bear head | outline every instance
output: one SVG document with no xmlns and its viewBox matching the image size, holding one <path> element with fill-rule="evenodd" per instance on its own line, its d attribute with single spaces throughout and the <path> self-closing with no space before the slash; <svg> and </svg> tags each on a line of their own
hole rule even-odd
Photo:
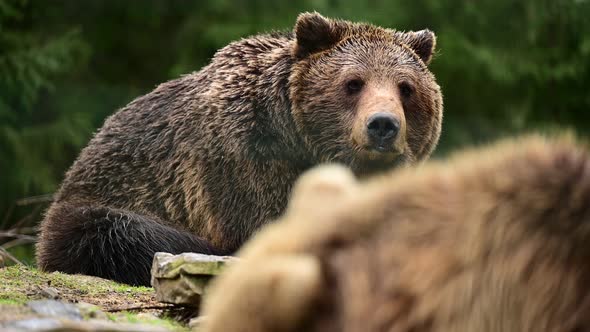
<svg viewBox="0 0 590 332">
<path fill-rule="evenodd" d="M 304 13 L 298 17 L 294 30 L 295 39 L 293 49 L 295 63 L 290 78 L 290 93 L 294 120 L 308 148 L 320 162 L 338 162 L 348 165 L 359 175 L 373 173 L 393 166 L 411 164 L 424 160 L 431 154 L 439 139 L 442 120 L 442 95 L 433 75 L 427 67 L 432 58 L 436 41 L 434 33 L 428 30 L 413 32 L 400 32 L 371 25 L 326 18 L 317 13 Z"/>
</svg>

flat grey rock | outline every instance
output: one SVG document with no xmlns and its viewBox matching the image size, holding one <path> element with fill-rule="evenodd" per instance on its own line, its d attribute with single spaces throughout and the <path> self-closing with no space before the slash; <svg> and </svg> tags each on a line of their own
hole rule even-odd
<svg viewBox="0 0 590 332">
<path fill-rule="evenodd" d="M 229 256 L 221 256 L 207 255 L 192 253 L 185 253 L 177 255 L 173 255 L 168 253 L 156 253 L 154 257 L 152 268 L 152 278 L 151 283 L 155 290 L 157 300 L 163 302 L 184 305 L 190 305 L 197 306 L 200 302 L 201 296 L 205 293 L 207 285 L 212 278 L 222 272 L 225 266 L 237 259 Z"/>
<path fill-rule="evenodd" d="M 82 315 L 79 310 L 74 304 L 66 303 L 55 300 L 40 300 L 36 301 L 27 302 L 27 306 L 35 313 L 43 316 L 50 317 L 56 317 L 69 319 L 74 320 L 82 320 Z"/>
<path fill-rule="evenodd" d="M 26 332 L 33 331 L 56 332 L 117 332 L 121 331 L 132 332 L 170 332 L 167 328 L 142 324 L 118 323 L 94 320 L 82 321 L 74 321 L 65 319 L 49 318 L 31 318 L 33 319 L 20 320 L 8 322 L 0 324 L 0 330 L 8 332 Z"/>
</svg>

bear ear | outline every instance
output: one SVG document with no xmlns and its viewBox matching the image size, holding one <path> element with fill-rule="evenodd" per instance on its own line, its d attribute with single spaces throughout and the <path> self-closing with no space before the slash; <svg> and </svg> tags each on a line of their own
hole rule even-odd
<svg viewBox="0 0 590 332">
<path fill-rule="evenodd" d="M 427 29 L 414 32 L 413 31 L 407 32 L 398 32 L 400 40 L 411 48 L 422 60 L 427 66 L 432 59 L 436 44 L 436 37 L 434 33 Z"/>
<path fill-rule="evenodd" d="M 311 54 L 316 53 L 329 48 L 341 40 L 342 35 L 337 28 L 337 25 L 329 19 L 324 17 L 316 12 L 311 13 L 307 12 L 299 15 L 296 22 L 294 30 L 296 41 L 295 51 L 294 52 L 296 57 L 301 58 L 305 57 Z"/>
</svg>

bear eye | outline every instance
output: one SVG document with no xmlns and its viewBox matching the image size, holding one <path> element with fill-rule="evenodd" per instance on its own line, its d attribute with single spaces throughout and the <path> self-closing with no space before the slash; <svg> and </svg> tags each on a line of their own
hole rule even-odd
<svg viewBox="0 0 590 332">
<path fill-rule="evenodd" d="M 364 85 L 364 82 L 360 79 L 351 79 L 353 80 L 349 80 L 346 84 L 346 88 L 348 92 L 348 93 L 353 94 L 357 93 L 361 91 Z"/>
<path fill-rule="evenodd" d="M 401 82 L 399 85 L 400 94 L 405 98 L 407 98 L 411 96 L 414 92 L 414 88 L 413 87 L 410 83 L 406 82 Z"/>
</svg>

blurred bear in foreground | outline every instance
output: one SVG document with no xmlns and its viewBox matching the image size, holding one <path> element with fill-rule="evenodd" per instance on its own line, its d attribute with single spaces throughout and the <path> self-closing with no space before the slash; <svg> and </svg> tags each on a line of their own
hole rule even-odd
<svg viewBox="0 0 590 332">
<path fill-rule="evenodd" d="M 338 166 L 320 167 L 304 175 L 296 185 L 293 200 L 281 221 L 266 228 L 238 253 L 244 259 L 215 281 L 204 305 L 204 330 L 209 332 L 262 331 L 586 331 L 590 328 L 590 157 L 586 147 L 567 137 L 552 139 L 530 136 L 457 155 L 444 162 L 433 162 L 416 169 L 405 169 L 359 184 L 350 172 Z"/>
</svg>

